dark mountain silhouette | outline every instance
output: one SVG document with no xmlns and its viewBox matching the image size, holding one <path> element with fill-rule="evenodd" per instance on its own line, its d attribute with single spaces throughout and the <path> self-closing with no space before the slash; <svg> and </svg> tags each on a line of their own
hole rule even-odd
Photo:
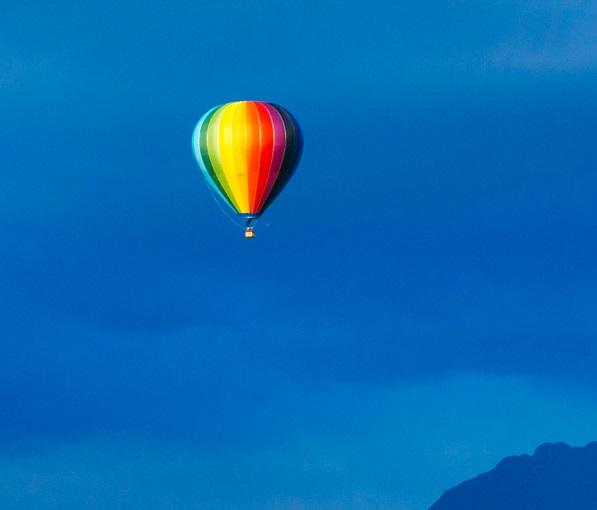
<svg viewBox="0 0 597 510">
<path fill-rule="evenodd" d="M 563 443 L 541 445 L 532 456 L 526 455 L 505 458 L 492 470 L 447 491 L 429 510 L 597 510 L 597 441 L 580 448 L 573 448 Z"/>
</svg>

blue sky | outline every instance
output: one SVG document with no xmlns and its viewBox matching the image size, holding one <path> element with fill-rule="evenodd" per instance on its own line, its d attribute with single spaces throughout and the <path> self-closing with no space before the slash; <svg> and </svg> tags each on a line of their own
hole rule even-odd
<svg viewBox="0 0 597 510">
<path fill-rule="evenodd" d="M 596 204 L 597 8 L 592 1 L 402 2 L 134 2 L 8 2 L 0 21 L 0 167 L 2 171 L 0 282 L 0 506 L 5 509 L 96 508 L 291 510 L 425 509 L 449 486 L 489 468 L 505 455 L 528 452 L 547 439 L 582 444 L 594 439 L 597 428 Z M 278 102 L 294 113 L 304 129 L 305 147 L 302 163 L 289 186 L 260 222 L 256 242 L 247 243 L 213 203 L 191 154 L 190 135 L 200 115 L 217 103 L 246 98 Z"/>
</svg>

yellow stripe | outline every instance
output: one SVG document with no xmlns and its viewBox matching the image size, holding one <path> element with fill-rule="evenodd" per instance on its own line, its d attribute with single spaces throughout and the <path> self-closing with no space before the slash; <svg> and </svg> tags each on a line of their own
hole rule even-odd
<svg viewBox="0 0 597 510">
<path fill-rule="evenodd" d="M 246 116 L 246 105 L 241 102 L 228 104 L 224 109 L 219 127 L 219 146 L 223 170 L 238 208 L 238 213 L 249 213 L 249 205 L 247 167 L 247 139 Z"/>
<path fill-rule="evenodd" d="M 209 128 L 207 134 L 207 147 L 214 171 L 227 196 L 232 203 L 235 209 L 239 212 L 239 206 L 236 200 L 227 177 L 223 164 L 220 149 L 220 128 L 224 111 L 228 106 L 224 106 L 217 111 L 210 122 Z"/>
</svg>

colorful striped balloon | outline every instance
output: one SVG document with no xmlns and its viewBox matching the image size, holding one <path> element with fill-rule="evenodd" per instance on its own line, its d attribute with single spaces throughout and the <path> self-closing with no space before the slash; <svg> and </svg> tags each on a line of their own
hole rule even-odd
<svg viewBox="0 0 597 510">
<path fill-rule="evenodd" d="M 290 179 L 299 161 L 302 149 L 302 136 L 299 126 L 290 113 L 278 105 L 257 101 L 240 101 L 217 106 L 206 113 L 197 124 L 193 136 L 193 147 L 196 159 L 208 183 L 218 196 L 240 216 L 247 219 L 247 237 L 253 237 L 251 222 L 262 214 L 279 194 Z"/>
</svg>

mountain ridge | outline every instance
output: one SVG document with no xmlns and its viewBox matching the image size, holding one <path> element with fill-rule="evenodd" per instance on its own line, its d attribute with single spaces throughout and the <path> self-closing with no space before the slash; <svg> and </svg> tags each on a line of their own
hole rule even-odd
<svg viewBox="0 0 597 510">
<path fill-rule="evenodd" d="M 490 471 L 483 473 L 448 490 L 428 510 L 597 510 L 597 442 L 592 442 L 582 447 L 572 447 L 564 442 L 557 443 L 545 443 L 539 446 L 531 456 L 527 454 L 505 457 Z"/>
</svg>

